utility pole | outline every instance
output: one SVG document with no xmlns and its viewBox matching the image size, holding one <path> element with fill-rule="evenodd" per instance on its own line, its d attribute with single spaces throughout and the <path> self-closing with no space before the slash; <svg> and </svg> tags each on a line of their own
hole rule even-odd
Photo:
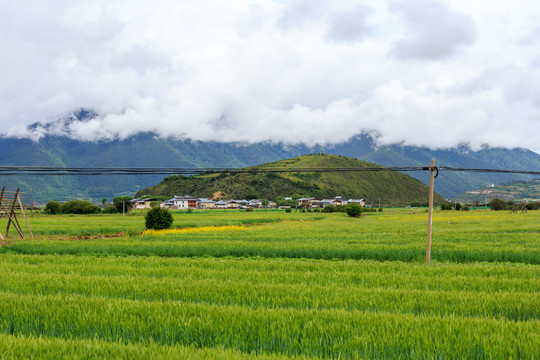
<svg viewBox="0 0 540 360">
<path fill-rule="evenodd" d="M 426 263 L 429 264 L 430 262 L 431 247 L 432 229 L 433 208 L 434 190 L 434 181 L 435 175 L 434 173 L 436 169 L 435 165 L 435 161 L 433 158 L 431 161 L 431 165 L 428 169 L 430 170 L 430 183 L 429 196 L 428 219 L 427 237 L 426 252 Z"/>
<path fill-rule="evenodd" d="M 123 216 L 125 216 L 125 199 L 123 202 Z"/>
</svg>

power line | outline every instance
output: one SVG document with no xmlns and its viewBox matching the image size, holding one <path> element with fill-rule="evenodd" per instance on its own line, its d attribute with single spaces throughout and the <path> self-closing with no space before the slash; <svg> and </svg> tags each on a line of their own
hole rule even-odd
<svg viewBox="0 0 540 360">
<path fill-rule="evenodd" d="M 354 167 L 341 168 L 343 167 L 307 168 L 283 168 L 271 167 L 249 168 L 225 168 L 221 167 L 205 168 L 181 168 L 159 167 L 97 167 L 93 168 L 85 167 L 48 167 L 26 166 L 0 166 L 0 175 L 37 175 L 41 176 L 54 175 L 58 176 L 75 175 L 83 175 L 87 176 L 102 175 L 195 175 L 217 173 L 228 173 L 232 174 L 239 173 L 303 173 L 326 172 L 372 172 L 395 171 L 403 172 L 418 171 L 429 171 L 430 167 L 364 167 L 358 168 Z M 435 168 L 438 171 L 503 173 L 514 174 L 540 175 L 540 171 L 496 169 L 476 168 L 463 168 L 440 166 Z"/>
</svg>

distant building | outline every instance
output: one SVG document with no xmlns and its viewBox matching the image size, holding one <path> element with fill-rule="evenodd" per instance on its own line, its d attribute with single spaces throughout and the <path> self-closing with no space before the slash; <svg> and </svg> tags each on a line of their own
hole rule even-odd
<svg viewBox="0 0 540 360">
<path fill-rule="evenodd" d="M 141 199 L 137 198 L 130 201 L 132 203 L 133 207 L 133 209 L 150 209 L 151 207 L 151 203 L 157 201 L 157 199 L 153 198 L 149 198 Z"/>
<path fill-rule="evenodd" d="M 213 209 L 217 206 L 215 206 L 216 202 L 206 198 L 199 198 L 198 207 L 198 208 L 203 209 Z"/>
<path fill-rule="evenodd" d="M 298 199 L 298 206 L 303 207 L 315 207 L 319 205 L 319 203 L 321 200 L 317 198 L 309 197 L 311 198 L 302 198 Z"/>
<path fill-rule="evenodd" d="M 159 205 L 163 208 L 174 209 L 194 209 L 198 207 L 199 203 L 199 199 L 192 196 L 184 195 L 182 196 L 174 196 L 173 198 L 166 201 Z"/>
<path fill-rule="evenodd" d="M 364 199 L 349 199 L 348 201 L 349 205 L 351 203 L 355 203 L 363 207 L 367 207 L 366 206 Z"/>
</svg>

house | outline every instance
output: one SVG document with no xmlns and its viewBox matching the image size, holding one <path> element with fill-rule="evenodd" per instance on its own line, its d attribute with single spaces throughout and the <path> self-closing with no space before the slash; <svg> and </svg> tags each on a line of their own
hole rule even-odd
<svg viewBox="0 0 540 360">
<path fill-rule="evenodd" d="M 223 200 L 215 202 L 214 207 L 217 209 L 223 209 L 227 208 L 228 201 L 226 200 Z"/>
<path fill-rule="evenodd" d="M 362 199 L 350 199 L 349 198 L 348 203 L 355 203 L 363 207 L 367 206 L 365 205 L 365 201 Z"/>
<path fill-rule="evenodd" d="M 160 206 L 161 208 L 172 209 L 174 208 L 174 203 L 172 198 L 161 203 Z"/>
<path fill-rule="evenodd" d="M 276 206 L 276 202 L 274 201 L 269 201 L 267 205 L 268 208 L 275 208 Z"/>
<path fill-rule="evenodd" d="M 334 200 L 332 199 L 324 199 L 319 202 L 319 206 L 323 208 L 329 205 L 334 205 Z"/>
<path fill-rule="evenodd" d="M 141 199 L 137 198 L 130 201 L 132 204 L 133 209 L 151 209 L 151 203 L 157 201 L 157 199 L 153 198 L 149 198 Z"/>
<path fill-rule="evenodd" d="M 254 208 L 261 208 L 262 206 L 262 200 L 258 199 L 252 199 L 254 200 L 249 200 L 246 205 L 247 207 Z"/>
<path fill-rule="evenodd" d="M 318 205 L 321 200 L 316 198 L 310 197 L 312 198 L 302 198 L 298 199 L 298 206 L 301 207 L 314 207 L 318 206 Z"/>
<path fill-rule="evenodd" d="M 334 205 L 337 206 L 339 205 L 344 206 L 348 205 L 349 201 L 345 197 L 341 196 L 336 196 L 334 199 Z"/>
<path fill-rule="evenodd" d="M 198 201 L 198 207 L 201 209 L 212 209 L 216 208 L 215 204 L 216 204 L 215 202 L 209 199 L 205 198 L 199 198 Z"/>
<path fill-rule="evenodd" d="M 225 209 L 234 209 L 245 208 L 247 204 L 247 200 L 236 200 L 232 199 L 234 200 L 225 200 L 216 202 L 215 205 L 216 208 Z"/>
<path fill-rule="evenodd" d="M 175 196 L 172 200 L 174 204 L 174 208 L 179 209 L 193 209 L 197 208 L 198 203 L 199 199 L 192 196 L 186 195 L 182 195 L 184 196 Z"/>
</svg>

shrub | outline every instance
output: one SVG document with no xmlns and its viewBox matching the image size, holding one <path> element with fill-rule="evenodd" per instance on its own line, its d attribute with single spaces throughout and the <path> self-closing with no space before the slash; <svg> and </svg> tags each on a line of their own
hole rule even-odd
<svg viewBox="0 0 540 360">
<path fill-rule="evenodd" d="M 291 213 L 291 208 L 286 208 L 285 211 L 287 213 Z"/>
<path fill-rule="evenodd" d="M 116 207 L 118 212 L 123 212 L 124 206 L 125 203 L 125 211 L 129 211 L 133 205 L 130 200 L 134 199 L 133 198 L 129 196 L 118 196 L 113 199 L 113 203 L 115 207 Z"/>
<path fill-rule="evenodd" d="M 498 198 L 495 198 L 489 202 L 488 205 L 489 206 L 491 210 L 506 210 L 510 207 L 508 203 Z"/>
<path fill-rule="evenodd" d="M 536 210 L 540 209 L 540 202 L 534 202 L 530 203 L 527 203 L 525 207 L 526 207 L 527 210 Z"/>
<path fill-rule="evenodd" d="M 82 200 L 71 200 L 61 205 L 61 212 L 65 214 L 83 214 L 96 213 L 102 210 L 97 206 L 88 201 Z"/>
<path fill-rule="evenodd" d="M 465 211 L 469 211 L 470 209 L 468 205 L 463 205 L 462 209 L 460 210 Z"/>
<path fill-rule="evenodd" d="M 116 213 L 118 212 L 117 208 L 113 205 L 111 206 L 107 206 L 107 207 L 103 209 L 103 213 L 112 214 L 112 213 Z"/>
<path fill-rule="evenodd" d="M 55 201 L 49 201 L 46 205 L 43 210 L 44 213 L 51 214 L 59 214 L 61 211 L 61 205 L 59 202 Z"/>
<path fill-rule="evenodd" d="M 360 216 L 362 212 L 362 207 L 357 204 L 353 203 L 348 205 L 345 208 L 347 215 L 351 217 L 360 217 Z"/>
<path fill-rule="evenodd" d="M 253 208 L 249 207 L 248 207 L 244 210 L 247 212 L 252 212 L 255 210 Z"/>
<path fill-rule="evenodd" d="M 334 206 L 332 205 L 328 205 L 323 208 L 323 212 L 328 213 L 332 213 L 334 210 Z"/>
<path fill-rule="evenodd" d="M 455 203 L 455 210 L 461 210 L 462 208 L 462 207 L 461 203 Z"/>
<path fill-rule="evenodd" d="M 447 210 L 452 210 L 452 205 L 449 203 L 442 203 L 440 207 L 442 211 Z"/>
<path fill-rule="evenodd" d="M 383 208 L 378 208 L 378 212 L 380 213 L 383 212 Z"/>
<path fill-rule="evenodd" d="M 145 225 L 147 229 L 157 229 L 155 230 L 167 229 L 171 227 L 173 222 L 173 218 L 172 213 L 170 210 L 163 208 L 152 208 L 146 213 L 145 218 Z"/>
<path fill-rule="evenodd" d="M 101 208 L 100 207 L 96 205 L 90 204 L 91 205 L 87 205 L 82 208 L 83 214 L 96 214 L 101 212 Z"/>
</svg>

